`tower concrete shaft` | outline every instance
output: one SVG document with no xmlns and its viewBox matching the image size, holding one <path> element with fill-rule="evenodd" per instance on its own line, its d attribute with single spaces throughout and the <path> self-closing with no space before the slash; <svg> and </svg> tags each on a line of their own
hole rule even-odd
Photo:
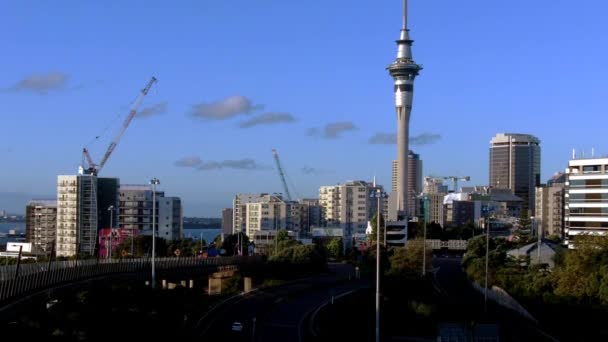
<svg viewBox="0 0 608 342">
<path fill-rule="evenodd" d="M 403 0 L 403 24 L 400 33 L 400 38 L 396 41 L 398 49 L 396 60 L 387 68 L 394 81 L 395 104 L 397 117 L 397 211 L 399 219 L 405 219 L 408 212 L 407 207 L 409 193 L 408 188 L 408 169 L 407 165 L 408 161 L 409 141 L 409 123 L 412 106 L 414 81 L 422 67 L 414 62 L 412 55 L 411 47 L 413 42 L 409 36 L 409 31 L 407 27 L 407 0 Z"/>
</svg>

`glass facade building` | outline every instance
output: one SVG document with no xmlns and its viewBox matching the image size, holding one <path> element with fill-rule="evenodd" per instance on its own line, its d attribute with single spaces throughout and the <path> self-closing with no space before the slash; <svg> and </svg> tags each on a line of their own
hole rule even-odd
<svg viewBox="0 0 608 342">
<path fill-rule="evenodd" d="M 540 140 L 534 136 L 526 134 L 504 133 L 499 133 L 490 141 L 489 172 L 490 186 L 496 188 L 507 188 L 513 191 L 515 195 L 523 199 L 523 209 L 528 211 L 530 215 L 534 215 L 535 201 L 535 189 L 540 183 L 541 159 Z"/>
</svg>

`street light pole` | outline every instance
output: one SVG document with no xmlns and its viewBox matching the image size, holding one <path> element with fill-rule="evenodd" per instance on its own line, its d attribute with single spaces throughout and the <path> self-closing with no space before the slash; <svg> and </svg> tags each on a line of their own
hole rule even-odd
<svg viewBox="0 0 608 342">
<path fill-rule="evenodd" d="M 114 206 L 112 205 L 110 205 L 108 209 L 108 210 L 110 213 L 110 228 L 109 241 L 110 241 L 109 245 L 109 249 L 107 249 L 107 254 L 108 252 L 107 258 L 110 259 L 111 259 L 112 251 L 112 245 L 113 219 L 113 214 Z"/>
<path fill-rule="evenodd" d="M 537 237 L 537 262 L 539 266 L 541 263 L 541 235 L 540 228 L 538 224 L 535 216 L 531 216 L 532 224 L 533 229 L 536 231 Z"/>
<path fill-rule="evenodd" d="M 370 194 L 370 197 L 376 197 L 378 201 L 377 202 L 377 210 L 376 217 L 377 215 L 376 238 L 376 318 L 376 327 L 375 332 L 376 342 L 380 342 L 380 259 L 381 255 L 380 246 L 381 239 L 380 238 L 380 213 L 380 204 L 382 200 L 386 195 L 378 188 L 375 193 Z"/>
<path fill-rule="evenodd" d="M 152 283 L 151 285 L 153 289 L 156 287 L 155 260 L 155 241 L 156 235 L 155 231 L 156 221 L 156 185 L 160 184 L 160 182 L 157 178 L 153 178 L 150 182 L 152 186 L 153 192 L 152 196 L 153 200 L 152 220 L 152 248 L 151 271 Z"/>
<path fill-rule="evenodd" d="M 423 244 L 423 255 L 422 276 L 425 277 L 426 273 L 426 241 L 427 237 L 426 236 L 427 230 L 426 219 L 427 218 L 423 217 L 423 229 L 424 233 Z"/>
<path fill-rule="evenodd" d="M 488 217 L 486 217 L 486 250 L 485 271 L 485 277 L 484 298 L 484 310 L 487 314 L 487 302 L 488 280 L 488 272 L 489 266 L 488 268 L 489 262 L 488 264 L 489 256 L 489 247 L 490 225 L 490 221 Z"/>
<path fill-rule="evenodd" d="M 378 193 L 378 198 L 377 221 L 377 234 L 376 267 L 376 342 L 380 342 L 380 228 L 381 230 L 380 223 L 380 192 L 378 189 L 377 195 Z"/>
<path fill-rule="evenodd" d="M 387 235 L 386 224 L 386 220 L 385 222 L 385 226 L 383 231 L 384 243 L 385 248 L 387 248 Z M 380 204 L 381 200 L 382 199 L 378 198 L 378 211 L 380 214 Z M 379 224 L 378 225 L 379 227 Z"/>
</svg>

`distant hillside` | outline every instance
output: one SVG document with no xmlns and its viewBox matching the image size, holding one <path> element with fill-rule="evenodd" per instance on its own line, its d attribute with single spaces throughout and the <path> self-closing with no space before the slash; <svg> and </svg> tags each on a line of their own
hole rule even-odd
<svg viewBox="0 0 608 342">
<path fill-rule="evenodd" d="M 191 217 L 184 217 L 184 229 L 194 229 L 215 228 L 221 228 L 221 219 L 219 218 L 192 217 Z"/>
</svg>

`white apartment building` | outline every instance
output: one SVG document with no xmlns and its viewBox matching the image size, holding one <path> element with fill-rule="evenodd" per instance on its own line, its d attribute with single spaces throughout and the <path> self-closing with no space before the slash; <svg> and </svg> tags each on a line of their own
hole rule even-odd
<svg viewBox="0 0 608 342">
<path fill-rule="evenodd" d="M 97 209 L 97 177 L 92 175 L 58 175 L 57 200 L 57 219 L 56 252 L 56 256 L 71 256 L 75 255 L 79 252 L 87 254 L 94 255 L 95 249 L 98 225 Z"/>
<path fill-rule="evenodd" d="M 306 205 L 295 201 L 287 201 L 279 194 L 271 194 L 263 193 L 261 194 L 237 194 L 233 202 L 233 233 L 239 232 L 243 232 L 252 239 L 257 231 L 272 231 L 281 229 L 285 229 L 293 232 L 298 235 L 304 230 L 308 229 L 307 225 L 309 221 L 302 215 L 308 212 L 304 210 Z"/>
<path fill-rule="evenodd" d="M 180 239 L 183 235 L 183 217 L 181 201 L 180 197 L 157 197 L 158 211 L 158 231 L 157 236 L 168 240 Z"/>
<path fill-rule="evenodd" d="M 566 244 L 572 247 L 572 240 L 576 235 L 583 234 L 598 234 L 605 235 L 608 231 L 608 158 L 594 158 L 592 159 L 576 159 L 570 160 L 566 170 L 567 178 L 565 186 L 564 211 L 564 232 Z"/>
<path fill-rule="evenodd" d="M 343 228 L 345 236 L 351 236 L 358 233 L 364 234 L 369 220 L 373 217 L 377 210 L 377 198 L 369 196 L 377 190 L 383 191 L 382 186 L 378 186 L 364 181 L 350 181 L 344 184 L 340 184 L 333 186 L 321 186 L 319 190 L 319 201 L 322 208 L 323 219 L 329 226 Z M 385 218 L 387 217 L 388 207 L 388 198 L 382 198 L 380 206 Z"/>
<path fill-rule="evenodd" d="M 247 216 L 246 217 L 248 203 L 256 203 L 261 201 L 262 197 L 268 194 L 242 194 L 238 193 L 235 197 L 233 201 L 233 216 L 232 225 L 233 223 L 232 233 L 234 234 L 238 232 L 245 232 L 246 228 Z"/>
</svg>

